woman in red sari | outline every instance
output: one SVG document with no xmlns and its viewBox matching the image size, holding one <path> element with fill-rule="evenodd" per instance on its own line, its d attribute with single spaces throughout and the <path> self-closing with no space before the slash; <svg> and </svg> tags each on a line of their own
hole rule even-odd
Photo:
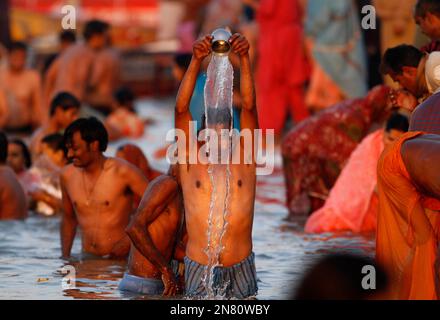
<svg viewBox="0 0 440 320">
<path fill-rule="evenodd" d="M 305 82 L 309 77 L 309 66 L 306 59 L 305 51 L 303 44 L 302 9 L 298 0 L 260 0 L 257 6 L 257 20 L 259 28 L 257 80 L 258 110 L 260 129 L 274 129 L 276 134 L 280 134 L 284 126 L 288 112 L 295 122 L 300 122 L 309 116 L 305 103 L 305 97 L 304 88 Z"/>
<path fill-rule="evenodd" d="M 287 192 L 287 203 L 291 216 L 300 215 L 306 215 L 322 207 L 330 189 L 334 184 L 343 166 L 352 152 L 369 131 L 375 122 L 379 123 L 386 119 L 390 113 L 392 104 L 389 98 L 390 88 L 383 86 L 379 86 L 372 89 L 365 98 L 355 99 L 345 101 L 325 110 L 301 123 L 290 131 L 283 140 L 282 147 L 283 162 Z"/>
</svg>

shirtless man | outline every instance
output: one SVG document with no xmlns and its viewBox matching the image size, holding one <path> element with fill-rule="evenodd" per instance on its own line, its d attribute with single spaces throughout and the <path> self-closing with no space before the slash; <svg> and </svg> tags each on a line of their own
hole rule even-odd
<svg viewBox="0 0 440 320">
<path fill-rule="evenodd" d="M 5 134 L 0 131 L 0 220 L 13 219 L 23 219 L 27 217 L 27 203 L 24 191 L 11 168 L 6 165 L 8 145 L 8 142 Z"/>
<path fill-rule="evenodd" d="M 26 68 L 26 44 L 19 42 L 14 42 L 9 49 L 9 63 L 8 67 L 0 71 L 0 87 L 2 87 L 6 95 L 6 103 L 8 110 L 8 115 L 4 130 L 13 133 L 28 133 L 32 132 L 33 128 L 37 127 L 41 124 L 42 120 L 41 116 L 42 112 L 41 80 L 39 74 L 35 71 Z"/>
<path fill-rule="evenodd" d="M 168 174 L 160 176 L 151 182 L 132 221 L 127 229 L 127 233 L 132 240 L 132 244 L 129 259 L 128 272 L 124 276 L 119 286 L 120 290 L 129 291 L 142 294 L 155 295 L 173 295 L 177 293 L 178 285 L 171 264 L 173 258 L 180 251 L 184 251 L 184 246 L 180 245 L 183 232 L 183 202 L 178 181 L 177 166 L 171 166 Z M 182 262 L 184 254 L 181 254 Z"/>
<path fill-rule="evenodd" d="M 42 140 L 44 137 L 52 134 L 61 133 L 66 129 L 68 125 L 74 121 L 78 116 L 81 105 L 79 100 L 71 94 L 67 92 L 59 92 L 52 100 L 50 106 L 48 122 L 37 130 L 32 136 L 30 146 L 32 156 L 36 157 L 40 155 L 42 151 Z"/>
<path fill-rule="evenodd" d="M 226 286 L 226 297 L 245 298 L 253 296 L 257 293 L 256 273 L 252 248 L 252 233 L 256 180 L 256 164 L 253 160 L 251 164 L 230 164 L 229 193 L 226 184 L 227 164 L 180 164 L 179 172 L 184 200 L 185 215 L 188 238 L 185 261 L 185 287 L 187 296 L 205 296 L 208 290 L 214 290 L 214 294 L 223 294 L 216 289 Z M 177 98 L 175 114 L 176 128 L 183 130 L 188 138 L 190 134 L 189 123 L 192 119 L 189 107 L 199 69 L 204 59 L 210 55 L 212 37 L 206 36 L 194 44 L 192 60 L 181 84 Z M 230 40 L 232 51 L 239 56 L 241 72 L 240 86 L 242 94 L 241 129 L 248 129 L 252 131 L 258 128 L 254 86 L 249 57 L 249 43 L 242 35 L 234 34 Z M 212 227 L 208 224 L 213 187 L 207 170 L 211 166 L 216 177 L 216 204 L 213 210 Z M 214 269 L 214 282 L 212 288 L 208 288 L 203 280 L 209 265 L 218 262 L 220 266 Z M 229 129 L 232 120 L 227 114 L 215 118 L 221 119 L 211 127 L 218 133 L 218 129 Z M 224 221 L 223 212 L 227 196 L 228 200 L 228 212 Z M 231 152 L 242 152 L 243 148 L 237 148 Z M 223 228 L 227 224 L 226 232 L 222 235 Z M 207 233 L 209 229 L 212 233 L 208 239 Z M 196 151 L 200 150 L 200 143 Z M 216 259 L 212 260 L 213 255 Z"/>
<path fill-rule="evenodd" d="M 61 222 L 61 241 L 63 257 L 69 257 L 78 224 L 82 230 L 82 248 L 83 252 L 103 257 L 125 258 L 129 252 L 130 242 L 124 230 L 128 225 L 133 206 L 133 195 L 141 198 L 148 184 L 147 180 L 139 170 L 130 164 L 120 159 L 106 157 L 102 154 L 107 149 L 108 136 L 104 126 L 95 118 L 81 119 L 75 121 L 67 128 L 64 135 L 66 143 L 67 155 L 72 164 L 64 168 L 60 178 L 64 211 Z"/>
<path fill-rule="evenodd" d="M 53 63 L 46 74 L 44 90 L 45 101 L 49 102 L 59 92 L 65 91 L 71 93 L 81 101 L 84 100 L 89 85 L 96 54 L 107 45 L 107 35 L 109 27 L 107 23 L 96 20 L 92 20 L 87 23 L 84 30 L 85 43 L 80 43 L 73 45 L 64 51 Z"/>
<path fill-rule="evenodd" d="M 116 108 L 116 102 L 113 98 L 113 95 L 120 83 L 120 57 L 118 52 L 110 46 L 108 46 L 96 54 L 94 61 L 90 82 L 90 88 L 85 99 L 93 108 L 105 114 L 108 114 Z"/>
</svg>

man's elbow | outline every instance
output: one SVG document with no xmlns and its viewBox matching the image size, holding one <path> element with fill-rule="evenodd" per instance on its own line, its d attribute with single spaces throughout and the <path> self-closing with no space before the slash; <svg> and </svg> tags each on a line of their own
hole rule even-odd
<svg viewBox="0 0 440 320">
<path fill-rule="evenodd" d="M 139 228 L 135 223 L 131 223 L 126 227 L 125 232 L 130 239 L 134 242 L 137 239 L 140 232 Z"/>
</svg>

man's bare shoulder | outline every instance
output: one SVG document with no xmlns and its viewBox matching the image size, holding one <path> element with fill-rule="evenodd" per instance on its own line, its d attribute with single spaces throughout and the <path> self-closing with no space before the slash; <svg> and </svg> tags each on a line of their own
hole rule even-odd
<svg viewBox="0 0 440 320">
<path fill-rule="evenodd" d="M 13 170 L 10 168 L 6 166 L 2 166 L 1 168 L 0 166 L 0 187 L 5 188 L 7 189 L 12 187 L 13 184 L 18 184 L 18 180 Z"/>
<path fill-rule="evenodd" d="M 40 81 L 41 79 L 40 75 L 36 70 L 32 69 L 27 69 L 24 74 L 25 74 L 26 78 L 27 78 L 34 82 Z"/>
<path fill-rule="evenodd" d="M 119 158 L 108 157 L 106 161 L 106 166 L 107 166 L 115 171 L 117 175 L 119 175 L 123 177 L 129 174 L 138 174 L 143 175 L 141 171 L 135 166 L 127 161 L 123 159 Z"/>
<path fill-rule="evenodd" d="M 68 164 L 70 165 L 65 166 L 61 171 L 60 177 L 62 182 L 64 182 L 68 181 L 68 179 L 73 177 L 78 171 L 78 169 L 72 164 Z"/>
<path fill-rule="evenodd" d="M 170 175 L 164 174 L 157 177 L 153 180 L 150 182 L 149 187 L 150 190 L 159 188 L 161 189 L 165 188 L 168 189 L 175 189 L 178 185 L 177 181 L 172 177 Z"/>
</svg>

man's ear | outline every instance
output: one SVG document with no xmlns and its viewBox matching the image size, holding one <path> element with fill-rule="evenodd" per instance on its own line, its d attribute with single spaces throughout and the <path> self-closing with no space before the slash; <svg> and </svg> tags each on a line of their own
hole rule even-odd
<svg viewBox="0 0 440 320">
<path fill-rule="evenodd" d="M 99 141 L 93 141 L 91 144 L 92 151 L 95 152 L 99 152 L 100 150 Z"/>
</svg>

